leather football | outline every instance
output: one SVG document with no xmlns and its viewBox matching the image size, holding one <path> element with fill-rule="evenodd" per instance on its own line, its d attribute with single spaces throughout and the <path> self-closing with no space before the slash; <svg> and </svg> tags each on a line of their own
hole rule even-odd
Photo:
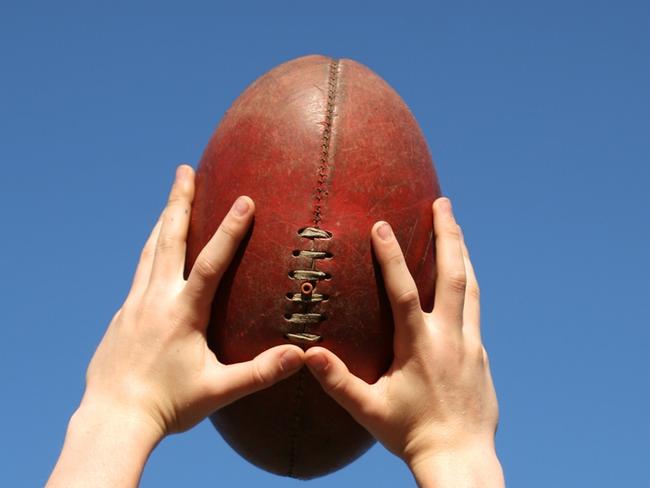
<svg viewBox="0 0 650 488">
<path fill-rule="evenodd" d="M 436 173 L 424 138 L 411 112 L 396 92 L 376 74 L 356 61 L 309 55 L 283 64 L 259 78 L 241 94 L 225 115 L 204 152 L 198 168 L 187 252 L 188 270 L 239 195 L 249 195 L 256 203 L 255 221 L 223 279 L 214 300 L 207 341 L 221 362 L 231 363 L 249 360 L 269 347 L 292 342 L 306 349 L 318 344 L 337 354 L 354 374 L 372 384 L 389 368 L 392 360 L 393 320 L 378 266 L 371 249 L 370 230 L 378 219 L 390 222 L 418 288 L 424 310 L 431 310 L 435 268 L 432 232 L 431 203 L 440 193 Z M 371 435 L 325 393 L 305 367 L 295 375 L 270 388 L 236 401 L 213 414 L 210 418 L 225 440 L 247 460 L 273 473 L 300 478 L 313 478 L 340 468 L 357 458 L 375 442 Z"/>
</svg>

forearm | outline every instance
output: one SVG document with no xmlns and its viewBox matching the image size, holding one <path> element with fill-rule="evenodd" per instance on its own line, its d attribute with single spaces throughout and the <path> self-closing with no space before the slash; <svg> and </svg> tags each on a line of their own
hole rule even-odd
<svg viewBox="0 0 650 488">
<path fill-rule="evenodd" d="M 162 437 L 156 426 L 149 424 L 136 416 L 103 407 L 82 405 L 70 419 L 62 452 L 47 484 L 47 488 L 64 487 L 136 487 L 149 455 Z"/>
<path fill-rule="evenodd" d="M 500 463 L 493 449 L 477 449 L 464 452 L 444 452 L 409 463 L 409 467 L 419 487 L 424 488 L 503 488 L 505 484 L 503 473 Z"/>
</svg>

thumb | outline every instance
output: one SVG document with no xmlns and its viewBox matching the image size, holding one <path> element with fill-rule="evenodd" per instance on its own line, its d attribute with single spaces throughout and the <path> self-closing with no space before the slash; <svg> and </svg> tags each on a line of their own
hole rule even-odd
<svg viewBox="0 0 650 488">
<path fill-rule="evenodd" d="M 329 350 L 321 347 L 311 347 L 305 354 L 305 363 L 326 392 L 345 409 L 349 412 L 356 421 L 368 428 L 373 418 L 378 415 L 380 402 L 372 386 L 350 372 L 344 362 Z"/>
<path fill-rule="evenodd" d="M 274 347 L 263 352 L 250 361 L 228 365 L 219 364 L 218 377 L 215 382 L 214 400 L 216 404 L 216 408 L 220 408 L 245 396 L 255 392 L 269 387 L 281 380 L 290 376 L 299 370 L 303 365 L 304 351 L 295 345 L 282 345 Z"/>
</svg>

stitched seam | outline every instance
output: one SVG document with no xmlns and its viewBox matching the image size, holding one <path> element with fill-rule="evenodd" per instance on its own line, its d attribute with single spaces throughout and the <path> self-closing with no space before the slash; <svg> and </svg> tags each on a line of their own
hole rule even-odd
<svg viewBox="0 0 650 488">
<path fill-rule="evenodd" d="M 323 201 L 328 194 L 327 187 L 327 179 L 329 175 L 329 157 L 332 134 L 332 128 L 334 115 L 339 73 L 339 60 L 332 60 L 329 65 L 328 84 L 327 104 L 325 120 L 323 124 L 324 128 L 321 143 L 321 153 L 319 161 L 318 176 L 314 194 L 313 211 L 313 223 L 314 227 L 318 228 L 322 219 L 322 205 Z"/>
<path fill-rule="evenodd" d="M 339 73 L 339 60 L 332 59 L 329 63 L 327 105 L 323 133 L 321 141 L 321 152 L 319 160 L 318 177 L 314 193 L 312 226 L 318 230 L 322 219 L 322 205 L 324 198 L 328 195 L 327 188 L 327 179 L 329 175 L 329 164 L 331 140 Z M 290 441 L 288 476 L 295 477 L 295 471 L 297 446 L 300 429 L 305 377 L 306 373 L 304 367 L 298 374 L 296 391 L 294 402 L 295 414 L 289 435 Z M 311 237 L 311 252 L 316 252 L 315 239 L 324 237 L 317 234 Z M 300 304 L 304 315 L 309 310 L 311 303 L 305 302 Z M 310 269 L 316 272 L 316 257 L 312 255 Z M 306 333 L 306 324 L 304 324 L 302 330 Z"/>
<path fill-rule="evenodd" d="M 295 413 L 290 431 L 290 442 L 289 463 L 287 475 L 294 478 L 295 472 L 295 466 L 298 435 L 301 419 L 301 415 L 300 415 L 304 390 L 303 385 L 304 377 L 306 373 L 303 367 L 299 372 L 297 376 L 297 384 L 295 398 L 294 396 Z"/>
</svg>

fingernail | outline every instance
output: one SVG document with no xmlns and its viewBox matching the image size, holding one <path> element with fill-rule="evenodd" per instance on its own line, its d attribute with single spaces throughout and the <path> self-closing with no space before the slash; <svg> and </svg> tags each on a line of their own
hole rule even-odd
<svg viewBox="0 0 650 488">
<path fill-rule="evenodd" d="M 235 202 L 232 208 L 233 213 L 238 216 L 242 216 L 246 215 L 248 211 L 250 206 L 248 200 L 244 197 L 239 197 Z"/>
<path fill-rule="evenodd" d="M 187 168 L 183 165 L 182 165 L 177 168 L 176 173 L 176 180 L 181 181 L 187 178 L 188 173 Z"/>
<path fill-rule="evenodd" d="M 452 211 L 452 207 L 451 202 L 448 198 L 444 197 L 440 199 L 440 203 L 439 206 L 440 210 L 447 213 L 451 213 Z"/>
<path fill-rule="evenodd" d="M 297 370 L 301 365 L 302 361 L 300 355 L 296 351 L 290 350 L 282 354 L 280 358 L 280 364 L 283 371 L 288 372 Z"/>
<path fill-rule="evenodd" d="M 383 240 L 389 240 L 392 236 L 393 235 L 392 230 L 389 224 L 385 222 L 384 221 L 377 229 L 377 233 L 379 237 Z"/>
<path fill-rule="evenodd" d="M 322 373 L 327 368 L 328 362 L 326 357 L 322 354 L 317 354 L 310 357 L 307 361 L 308 367 L 318 373 Z"/>
</svg>

